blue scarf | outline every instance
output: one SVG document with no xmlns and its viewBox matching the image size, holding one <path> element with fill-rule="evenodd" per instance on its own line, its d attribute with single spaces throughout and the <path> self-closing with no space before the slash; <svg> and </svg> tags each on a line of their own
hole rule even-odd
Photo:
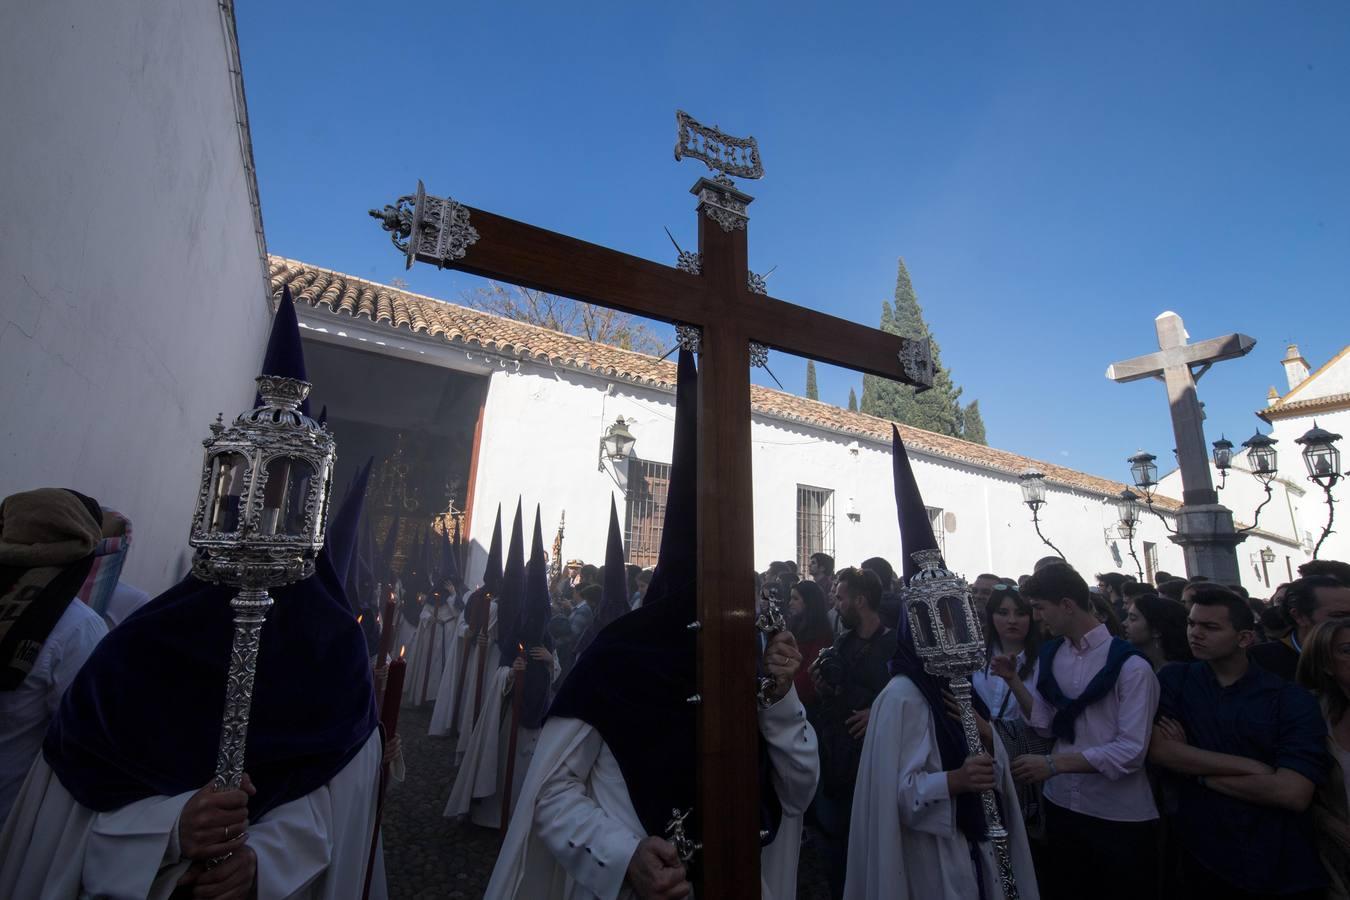
<svg viewBox="0 0 1350 900">
<path fill-rule="evenodd" d="M 1133 656 L 1144 656 L 1129 643 L 1119 638 L 1112 637 L 1105 665 L 1092 679 L 1077 698 L 1068 698 L 1058 685 L 1053 670 L 1053 664 L 1056 654 L 1065 641 L 1062 636 L 1046 642 L 1041 648 L 1039 656 L 1039 674 L 1036 685 L 1038 693 L 1056 709 L 1051 728 L 1054 737 L 1072 743 L 1075 738 L 1075 721 L 1087 708 L 1107 695 L 1115 686 L 1125 661 Z"/>
</svg>

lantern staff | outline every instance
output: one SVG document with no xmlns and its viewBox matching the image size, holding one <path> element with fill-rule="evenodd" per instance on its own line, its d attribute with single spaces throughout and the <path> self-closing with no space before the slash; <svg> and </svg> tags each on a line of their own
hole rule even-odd
<svg viewBox="0 0 1350 900">
<path fill-rule="evenodd" d="M 267 590 L 305 579 L 314 573 L 316 555 L 323 545 L 335 449 L 333 437 L 307 413 L 310 384 L 306 379 L 295 310 L 287 289 L 276 314 L 261 375 L 257 379 L 259 403 L 225 427 L 218 418 L 204 444 L 205 454 L 200 491 L 189 543 L 198 550 L 191 569 L 198 579 L 240 588 L 233 600 L 234 630 L 215 780 L 217 789 L 234 789 L 241 783 L 261 630 L 273 601 Z"/>
</svg>

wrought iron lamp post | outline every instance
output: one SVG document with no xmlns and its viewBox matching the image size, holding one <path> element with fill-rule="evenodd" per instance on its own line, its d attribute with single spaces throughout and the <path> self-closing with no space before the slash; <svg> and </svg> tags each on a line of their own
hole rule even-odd
<svg viewBox="0 0 1350 900">
<path fill-rule="evenodd" d="M 628 424 L 623 417 L 619 416 L 600 440 L 597 467 L 597 471 L 605 471 L 604 462 L 607 459 L 613 462 L 625 459 L 631 455 L 636 439 L 628 428 Z M 617 486 L 624 488 L 615 476 L 611 475 Z"/>
<path fill-rule="evenodd" d="M 1117 511 L 1120 536 L 1127 539 L 1129 552 L 1135 563 L 1139 580 L 1143 582 L 1144 576 L 1142 566 L 1134 547 L 1133 537 L 1139 520 L 1139 508 L 1138 497 L 1128 489 L 1123 489 L 1114 502 Z"/>
<path fill-rule="evenodd" d="M 334 440 L 324 427 L 298 409 L 312 387 L 307 381 L 263 374 L 256 379 L 262 404 L 239 415 L 231 426 L 224 425 L 219 417 L 210 427 L 213 435 L 204 441 L 205 455 L 198 500 L 189 543 L 198 550 L 191 567 L 196 578 L 240 589 L 231 603 L 235 628 L 226 688 L 226 700 L 215 777 L 219 789 L 238 788 L 242 775 L 260 633 L 272 601 L 267 590 L 301 580 L 314 573 L 316 555 L 323 545 L 335 455 Z"/>
<path fill-rule="evenodd" d="M 1169 533 L 1175 534 L 1176 530 L 1162 513 L 1157 510 L 1154 504 L 1154 493 L 1158 484 L 1157 475 L 1156 456 L 1141 449 L 1127 459 L 1129 463 L 1133 482 L 1143 495 L 1145 505 L 1156 516 Z"/>
<path fill-rule="evenodd" d="M 1039 508 L 1046 503 L 1046 494 L 1045 475 L 1033 467 L 1029 467 L 1018 476 L 1024 503 L 1030 508 L 1033 518 L 1033 523 L 1037 536 L 1061 558 L 1065 558 L 1061 551 L 1043 535 L 1040 529 L 1038 516 Z"/>
<path fill-rule="evenodd" d="M 1258 431 L 1241 445 L 1247 449 L 1248 460 L 1253 475 L 1264 485 L 1265 499 L 1255 508 L 1252 524 L 1245 528 L 1237 529 L 1238 533 L 1246 533 L 1256 528 L 1261 512 L 1273 497 L 1272 483 L 1278 473 L 1278 455 L 1273 446 L 1279 442 L 1267 435 L 1263 435 Z"/>
<path fill-rule="evenodd" d="M 1302 454 L 1311 480 L 1323 488 L 1328 508 L 1327 522 L 1312 553 L 1313 559 L 1317 559 L 1322 544 L 1331 532 L 1334 519 L 1334 501 L 1332 489 L 1342 476 L 1340 468 L 1341 463 L 1340 450 L 1334 445 L 1342 436 L 1318 427 L 1314 419 L 1313 427 L 1294 441 L 1304 447 Z"/>
<path fill-rule="evenodd" d="M 984 753 L 971 700 L 972 688 L 970 676 L 985 664 L 985 645 L 980 615 L 968 584 L 943 566 L 941 551 L 925 550 L 911 554 L 920 569 L 911 579 L 903 594 L 916 651 L 926 671 L 935 676 L 949 679 L 949 685 L 960 709 L 961 721 L 969 756 Z M 995 792 L 986 790 L 981 796 L 989 837 L 994 846 L 1005 900 L 1016 900 L 1019 896 L 1009 848 L 1008 834 L 1003 824 Z"/>
<path fill-rule="evenodd" d="M 1216 469 L 1220 474 L 1220 481 L 1216 489 L 1221 490 L 1226 486 L 1227 474 L 1231 468 L 1234 443 L 1227 440 L 1225 436 L 1221 434 L 1221 439 L 1212 443 L 1212 458 Z"/>
</svg>

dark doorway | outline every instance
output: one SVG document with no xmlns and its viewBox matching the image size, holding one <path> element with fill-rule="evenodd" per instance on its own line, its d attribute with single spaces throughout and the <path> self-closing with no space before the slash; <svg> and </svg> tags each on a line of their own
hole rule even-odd
<svg viewBox="0 0 1350 900">
<path fill-rule="evenodd" d="M 399 523 L 393 571 L 401 575 L 425 529 L 448 512 L 451 502 L 458 511 L 470 508 L 479 419 L 486 396 L 488 377 L 307 338 L 304 349 L 309 377 L 314 385 L 311 402 L 314 416 L 326 405 L 328 426 L 337 440 L 337 462 L 333 482 L 337 498 L 367 459 L 374 457 L 366 507 L 375 541 L 383 542 L 397 514 Z"/>
</svg>

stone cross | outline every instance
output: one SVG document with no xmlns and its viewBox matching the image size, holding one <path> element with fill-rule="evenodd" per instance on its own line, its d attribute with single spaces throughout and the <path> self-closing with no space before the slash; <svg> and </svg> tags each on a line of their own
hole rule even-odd
<svg viewBox="0 0 1350 900">
<path fill-rule="evenodd" d="M 1181 316 L 1169 311 L 1158 316 L 1155 321 L 1160 351 L 1115 363 L 1108 367 L 1106 375 L 1111 380 L 1123 383 L 1152 377 L 1164 381 L 1166 385 L 1183 485 L 1183 503 L 1189 505 L 1217 504 L 1218 498 L 1210 473 L 1208 452 L 1203 429 L 1203 411 L 1197 397 L 1196 383 L 1214 362 L 1243 357 L 1255 346 L 1255 338 L 1235 333 L 1189 345 Z"/>
<path fill-rule="evenodd" d="M 411 266 L 414 261 L 450 268 L 676 324 L 682 342 L 696 343 L 700 354 L 698 462 L 699 753 L 697 822 L 702 874 L 700 896 L 745 898 L 759 895 L 758 731 L 756 715 L 755 594 L 749 588 L 753 571 L 750 368 L 772 348 L 926 388 L 932 385 L 933 367 L 928 344 L 905 339 L 768 296 L 764 281 L 747 267 L 747 208 L 753 198 L 737 189 L 726 175 L 762 176 L 753 139 L 731 138 L 681 115 L 678 153 L 706 161 L 718 177 L 699 179 L 690 192 L 697 196 L 698 252 L 681 251 L 677 266 L 667 266 L 536 227 L 419 190 L 382 210 L 373 210 Z"/>
</svg>

